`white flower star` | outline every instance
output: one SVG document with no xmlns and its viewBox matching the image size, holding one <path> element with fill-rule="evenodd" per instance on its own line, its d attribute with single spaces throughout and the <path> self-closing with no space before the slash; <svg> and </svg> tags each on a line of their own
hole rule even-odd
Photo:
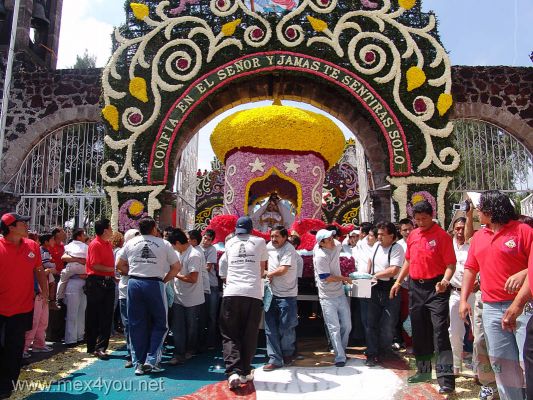
<svg viewBox="0 0 533 400">
<path fill-rule="evenodd" d="M 295 162 L 293 158 L 291 158 L 290 162 L 287 162 L 283 163 L 286 168 L 285 171 L 285 173 L 294 172 L 296 175 L 298 172 L 298 168 L 301 166 Z"/>
<path fill-rule="evenodd" d="M 251 171 L 252 173 L 258 171 L 264 172 L 264 167 L 266 163 L 265 162 L 261 162 L 259 158 L 257 156 L 255 160 L 253 163 L 249 163 L 250 168 L 251 166 Z"/>
</svg>

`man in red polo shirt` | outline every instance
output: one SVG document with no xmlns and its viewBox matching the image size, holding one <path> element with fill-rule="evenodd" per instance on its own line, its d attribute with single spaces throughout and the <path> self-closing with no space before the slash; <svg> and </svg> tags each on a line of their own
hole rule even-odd
<svg viewBox="0 0 533 400">
<path fill-rule="evenodd" d="M 106 353 L 111 332 L 111 327 L 114 311 L 115 287 L 115 273 L 113 249 L 110 241 L 113 233 L 108 218 L 95 222 L 95 228 L 96 238 L 89 243 L 86 265 L 87 276 L 86 283 L 87 306 L 86 311 L 86 330 L 87 352 L 106 361 L 109 357 Z"/>
<path fill-rule="evenodd" d="M 495 190 L 482 193 L 478 210 L 480 223 L 486 226 L 473 236 L 465 268 L 461 295 L 460 314 L 463 319 L 472 312 L 466 300 L 472 289 L 477 273 L 481 274 L 480 278 L 483 306 L 482 318 L 490 361 L 494 371 L 500 399 L 525 399 L 524 382 L 524 373 L 520 364 L 524 359 L 523 354 L 526 332 L 526 326 L 532 314 L 526 311 L 514 317 L 513 329 L 508 330 L 507 312 L 515 299 L 525 277 L 520 280 L 509 279 L 527 268 L 533 242 L 533 229 L 526 224 L 520 223 L 514 207 L 507 196 Z"/>
<path fill-rule="evenodd" d="M 28 229 L 26 222 L 31 218 L 12 213 L 7 213 L 0 218 L 0 231 L 3 236 L 0 240 L 0 399 L 9 398 L 20 373 L 25 336 L 25 332 L 32 328 L 34 296 L 34 273 L 36 276 L 44 298 L 48 298 L 48 281 L 42 265 L 39 245 L 34 241 L 27 239 Z"/>
<path fill-rule="evenodd" d="M 436 375 L 440 388 L 439 393 L 445 394 L 455 391 L 455 377 L 453 371 L 453 356 L 448 332 L 449 324 L 449 311 L 450 281 L 455 271 L 456 258 L 451 237 L 437 224 L 433 220 L 433 208 L 426 200 L 413 205 L 413 216 L 418 228 L 412 231 L 407 240 L 407 251 L 405 255 L 405 261 L 399 276 L 391 289 L 391 297 L 396 296 L 405 277 L 409 274 L 410 280 L 409 292 L 410 298 L 410 315 L 412 327 L 413 349 L 415 355 L 417 367 L 417 373 L 408 379 L 409 383 L 427 382 L 431 380 L 431 361 L 433 354 L 437 353 Z"/>
</svg>

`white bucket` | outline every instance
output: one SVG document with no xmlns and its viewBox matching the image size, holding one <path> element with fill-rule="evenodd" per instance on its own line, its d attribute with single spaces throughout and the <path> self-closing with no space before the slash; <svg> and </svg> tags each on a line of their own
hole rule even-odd
<svg viewBox="0 0 533 400">
<path fill-rule="evenodd" d="M 368 279 L 358 279 L 352 281 L 351 289 L 348 291 L 349 297 L 367 298 L 371 298 L 371 288 L 378 282 Z"/>
</svg>

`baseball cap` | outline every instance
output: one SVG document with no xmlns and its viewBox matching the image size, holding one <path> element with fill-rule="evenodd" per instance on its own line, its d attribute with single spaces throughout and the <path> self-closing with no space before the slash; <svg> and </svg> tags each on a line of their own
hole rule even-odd
<svg viewBox="0 0 533 400">
<path fill-rule="evenodd" d="M 2 226 L 9 226 L 18 221 L 23 221 L 28 222 L 31 218 L 28 216 L 22 216 L 16 213 L 6 213 L 0 218 Z"/>
<path fill-rule="evenodd" d="M 335 232 L 331 230 L 322 229 L 318 231 L 316 235 L 316 242 L 319 243 L 323 240 L 328 238 L 334 235 L 335 233 Z"/>
<path fill-rule="evenodd" d="M 349 234 L 349 236 L 358 236 L 360 234 L 360 230 L 359 230 L 355 229 L 357 230 L 352 230 Z"/>
<path fill-rule="evenodd" d="M 249 233 L 253 230 L 253 225 L 252 221 L 250 217 L 244 216 L 245 217 L 240 217 L 237 221 L 235 232 L 237 234 L 242 234 Z"/>
<path fill-rule="evenodd" d="M 132 239 L 134 237 L 140 235 L 140 231 L 137 229 L 130 229 L 124 233 L 124 241 L 125 243 Z"/>
</svg>

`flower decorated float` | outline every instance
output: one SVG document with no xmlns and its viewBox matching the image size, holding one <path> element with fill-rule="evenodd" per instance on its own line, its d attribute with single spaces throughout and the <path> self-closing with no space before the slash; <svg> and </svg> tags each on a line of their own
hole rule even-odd
<svg viewBox="0 0 533 400">
<path fill-rule="evenodd" d="M 334 122 L 322 115 L 298 108 L 282 105 L 278 102 L 270 106 L 252 109 L 235 113 L 218 124 L 211 136 L 211 143 L 216 156 L 225 164 L 224 213 L 238 215 L 251 214 L 258 203 L 270 197 L 273 193 L 291 204 L 295 219 L 321 218 L 322 190 L 326 171 L 336 163 L 343 154 L 345 143 L 343 133 Z"/>
</svg>

